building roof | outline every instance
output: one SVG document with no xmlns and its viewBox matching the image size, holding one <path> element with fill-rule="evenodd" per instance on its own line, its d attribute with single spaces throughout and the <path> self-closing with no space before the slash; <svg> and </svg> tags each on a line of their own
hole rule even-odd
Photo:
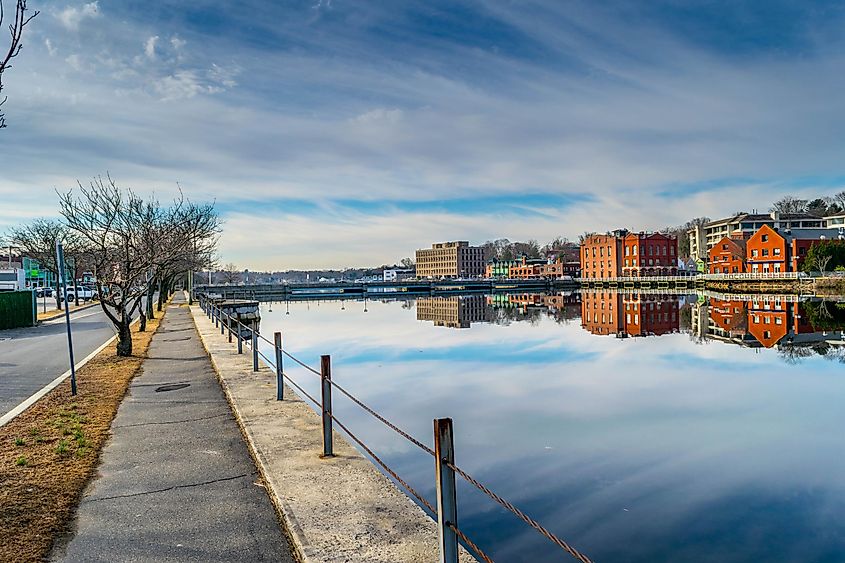
<svg viewBox="0 0 845 563">
<path fill-rule="evenodd" d="M 822 238 L 830 240 L 836 240 L 840 235 L 844 238 L 840 239 L 845 241 L 845 231 L 837 228 L 828 228 L 824 229 L 783 229 L 778 232 L 788 240 L 796 239 L 801 240 L 822 240 Z"/>
</svg>

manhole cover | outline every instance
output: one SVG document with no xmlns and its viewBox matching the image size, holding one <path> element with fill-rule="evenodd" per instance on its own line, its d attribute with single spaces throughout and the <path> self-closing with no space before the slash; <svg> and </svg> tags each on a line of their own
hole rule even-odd
<svg viewBox="0 0 845 563">
<path fill-rule="evenodd" d="M 173 384 L 163 385 L 156 388 L 154 392 L 166 392 L 173 391 L 185 388 L 191 384 L 181 383 L 183 384 Z"/>
</svg>

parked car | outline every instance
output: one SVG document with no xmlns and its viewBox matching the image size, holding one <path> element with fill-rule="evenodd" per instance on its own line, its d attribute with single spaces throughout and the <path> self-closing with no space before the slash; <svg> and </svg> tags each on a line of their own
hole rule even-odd
<svg viewBox="0 0 845 563">
<path fill-rule="evenodd" d="M 90 300 L 95 298 L 96 293 L 93 289 L 82 286 L 77 286 L 73 287 L 67 287 L 67 301 L 75 301 L 77 297 L 81 300 L 85 301 Z"/>
<path fill-rule="evenodd" d="M 49 297 L 53 297 L 53 288 L 49 287 L 39 287 L 35 289 L 37 298 Z"/>
</svg>

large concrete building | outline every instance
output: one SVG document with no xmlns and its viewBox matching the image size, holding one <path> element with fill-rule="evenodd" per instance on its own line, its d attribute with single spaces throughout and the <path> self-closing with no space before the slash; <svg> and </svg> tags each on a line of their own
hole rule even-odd
<svg viewBox="0 0 845 563">
<path fill-rule="evenodd" d="M 830 218 L 822 218 L 806 213 L 784 214 L 773 212 L 769 214 L 758 214 L 740 213 L 730 217 L 707 223 L 691 229 L 687 232 L 690 244 L 690 256 L 698 260 L 707 262 L 709 250 L 725 237 L 746 238 L 760 229 L 764 224 L 777 230 L 784 229 L 810 229 L 827 227 Z"/>
<path fill-rule="evenodd" d="M 480 277 L 485 274 L 485 265 L 484 248 L 471 246 L 467 241 L 453 241 L 433 244 L 431 249 L 416 250 L 416 270 L 418 278 L 435 278 Z"/>
</svg>

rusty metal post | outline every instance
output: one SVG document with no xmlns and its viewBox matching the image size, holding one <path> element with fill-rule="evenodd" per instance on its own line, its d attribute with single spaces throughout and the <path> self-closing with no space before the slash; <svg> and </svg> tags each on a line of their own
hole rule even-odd
<svg viewBox="0 0 845 563">
<path fill-rule="evenodd" d="M 282 360 L 283 356 L 282 349 L 282 337 L 281 332 L 274 332 L 274 343 L 276 370 L 277 394 L 276 398 L 278 401 L 282 401 L 284 397 L 283 366 Z"/>
<path fill-rule="evenodd" d="M 251 331 L 252 343 L 253 365 L 253 372 L 258 372 L 259 370 L 258 340 L 258 336 L 257 327 L 255 327 L 255 323 L 253 323 L 252 332 Z"/>
<path fill-rule="evenodd" d="M 331 387 L 331 362 L 330 355 L 323 355 L 321 358 L 321 370 L 322 412 L 323 448 L 323 454 L 319 457 L 334 457 L 333 451 L 332 432 L 333 423 L 332 416 Z"/>
<path fill-rule="evenodd" d="M 242 325 L 240 319 L 240 313 L 237 313 L 236 322 L 237 322 L 238 336 L 237 342 L 238 354 L 243 354 L 243 339 L 241 331 Z"/>
<path fill-rule="evenodd" d="M 434 438 L 436 465 L 436 480 L 438 539 L 440 558 L 440 563 L 458 563 L 458 548 L 457 535 L 450 525 L 457 528 L 457 507 L 455 473 L 446 463 L 454 464 L 454 448 L 452 419 L 448 418 L 434 419 Z"/>
</svg>

